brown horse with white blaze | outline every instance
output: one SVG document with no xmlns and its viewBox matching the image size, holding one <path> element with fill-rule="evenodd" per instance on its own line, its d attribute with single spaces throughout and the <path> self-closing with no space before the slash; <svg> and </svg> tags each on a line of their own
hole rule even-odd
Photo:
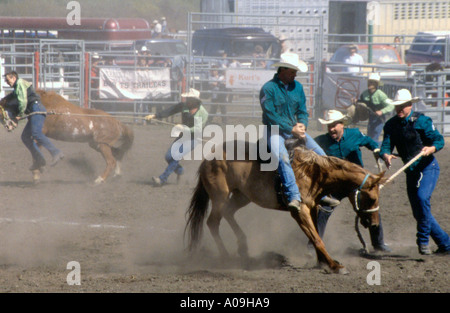
<svg viewBox="0 0 450 313">
<path fill-rule="evenodd" d="M 47 115 L 42 131 L 47 137 L 58 140 L 70 142 L 84 142 L 88 143 L 90 147 L 101 153 L 106 163 L 106 167 L 103 173 L 95 179 L 95 184 L 99 184 L 105 181 L 114 170 L 114 176 L 121 175 L 120 162 L 123 158 L 125 154 L 131 147 L 134 139 L 134 135 L 131 129 L 109 114 L 100 110 L 83 108 L 70 102 L 55 92 L 48 92 L 41 90 L 36 90 L 37 94 L 41 97 L 41 101 L 47 111 Z M 6 116 L 3 113 L 1 117 L 3 124 L 12 125 Z M 35 180 L 39 180 L 39 170 L 33 172 L 33 176 Z M 0 104 L 4 109 L 7 104 L 6 100 L 2 100 Z"/>
<path fill-rule="evenodd" d="M 229 223 L 238 240 L 238 253 L 244 260 L 248 259 L 248 249 L 246 235 L 233 217 L 237 210 L 252 202 L 264 208 L 290 211 L 291 215 L 315 247 L 319 263 L 327 265 L 333 273 L 348 273 L 344 266 L 332 259 L 326 250 L 325 246 L 316 229 L 317 208 L 321 198 L 325 195 L 336 194 L 347 196 L 365 227 L 379 224 L 378 211 L 379 184 L 385 183 L 384 172 L 376 175 L 351 162 L 332 157 L 320 156 L 313 152 L 302 148 L 295 148 L 292 164 L 298 186 L 302 196 L 302 204 L 300 210 L 289 210 L 285 204 L 280 203 L 274 182 L 276 171 L 261 171 L 261 163 L 257 160 L 249 160 L 248 153 L 246 160 L 226 160 L 226 145 L 223 145 L 224 160 L 205 160 L 201 163 L 198 173 L 198 182 L 193 194 L 187 214 L 188 218 L 186 228 L 189 239 L 189 251 L 194 251 L 200 240 L 204 219 L 207 213 L 210 199 L 212 204 L 212 208 L 206 222 L 222 257 L 227 257 L 228 253 L 219 234 L 219 226 L 222 216 Z"/>
</svg>

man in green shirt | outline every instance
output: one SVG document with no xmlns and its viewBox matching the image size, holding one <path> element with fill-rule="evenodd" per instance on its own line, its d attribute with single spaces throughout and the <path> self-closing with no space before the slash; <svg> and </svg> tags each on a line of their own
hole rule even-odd
<svg viewBox="0 0 450 313">
<path fill-rule="evenodd" d="M 177 182 L 184 171 L 184 169 L 179 163 L 183 156 L 190 152 L 201 142 L 200 139 L 195 137 L 194 134 L 201 132 L 206 125 L 208 118 L 208 113 L 201 103 L 199 91 L 192 88 L 188 91 L 190 92 L 180 95 L 184 98 L 186 98 L 186 102 L 181 102 L 167 109 L 156 114 L 151 114 L 146 116 L 145 119 L 149 121 L 154 118 L 161 119 L 173 115 L 177 113 L 181 113 L 182 123 L 174 126 L 179 130 L 180 134 L 168 150 L 165 156 L 165 159 L 168 164 L 167 168 L 159 177 L 155 176 L 152 179 L 155 186 L 161 186 L 167 183 L 169 175 L 174 172 L 177 174 Z M 183 135 L 188 128 L 190 135 L 185 139 Z M 195 122 L 200 119 L 201 123 Z"/>
<path fill-rule="evenodd" d="M 379 74 L 375 73 L 370 73 L 368 81 L 368 89 L 363 92 L 360 96 L 359 100 L 354 100 L 355 103 L 357 101 L 365 103 L 370 111 L 368 122 L 367 131 L 367 135 L 379 144 L 380 144 L 379 139 L 383 129 L 384 124 L 386 120 L 386 115 L 394 110 L 394 106 L 392 102 L 384 92 L 378 88 L 380 82 L 380 78 Z"/>
<path fill-rule="evenodd" d="M 32 166 L 30 168 L 31 171 L 38 170 L 42 171 L 46 163 L 45 159 L 38 146 L 43 146 L 49 151 L 52 156 L 51 166 L 56 165 L 64 156 L 62 152 L 54 146 L 52 142 L 43 134 L 42 130 L 46 116 L 46 108 L 42 105 L 40 97 L 35 91 L 31 83 L 20 78 L 17 72 L 11 71 L 5 75 L 5 82 L 14 89 L 10 94 L 6 96 L 7 102 L 10 107 L 14 107 L 16 118 L 18 120 L 25 118 L 29 119 L 22 133 L 21 138 L 25 145 L 31 153 L 33 160 Z"/>
</svg>

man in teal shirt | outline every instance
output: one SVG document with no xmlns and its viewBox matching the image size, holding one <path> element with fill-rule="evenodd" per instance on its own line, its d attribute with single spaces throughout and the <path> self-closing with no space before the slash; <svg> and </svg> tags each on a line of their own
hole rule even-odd
<svg viewBox="0 0 450 313">
<path fill-rule="evenodd" d="M 308 120 L 308 113 L 306 107 L 306 97 L 303 89 L 303 85 L 296 80 L 297 72 L 306 72 L 308 69 L 307 64 L 300 60 L 298 55 L 294 53 L 284 53 L 279 62 L 272 65 L 277 68 L 277 72 L 271 80 L 265 83 L 261 89 L 259 98 L 263 113 L 262 118 L 262 123 L 268 127 L 265 136 L 272 155 L 278 162 L 278 171 L 282 183 L 284 187 L 284 193 L 287 199 L 289 209 L 299 210 L 301 206 L 301 196 L 292 167 L 290 163 L 289 155 L 285 145 L 285 140 L 293 138 L 303 138 L 306 142 L 305 147 L 323 156 L 324 152 L 307 132 Z M 337 205 L 339 202 L 326 196 L 321 200 L 332 205 Z"/>
<path fill-rule="evenodd" d="M 449 235 L 444 231 L 431 213 L 431 197 L 438 180 L 440 172 L 439 164 L 433 154 L 440 150 L 444 147 L 444 138 L 434 126 L 431 118 L 412 110 L 413 103 L 418 101 L 418 97 L 413 99 L 408 89 L 401 89 L 397 93 L 393 103 L 397 115 L 387 121 L 384 127 L 384 137 L 381 147 L 380 155 L 389 168 L 393 159 L 398 158 L 392 153 L 395 147 L 403 163 L 407 163 L 422 151 L 423 156 L 406 169 L 406 182 L 408 198 L 412 209 L 413 215 L 417 223 L 416 243 L 420 254 L 427 255 L 432 254 L 429 244 L 430 236 L 439 247 L 434 253 L 445 254 L 450 254 L 450 242 Z"/>
<path fill-rule="evenodd" d="M 320 123 L 328 126 L 328 133 L 319 136 L 315 138 L 316 142 L 320 145 L 327 155 L 337 157 L 354 163 L 363 167 L 363 162 L 360 147 L 365 147 L 377 154 L 379 151 L 378 144 L 371 138 L 362 134 L 358 128 L 346 128 L 345 124 L 347 117 L 337 110 L 328 110 L 326 119 L 319 119 Z M 376 251 L 390 252 L 391 250 L 384 242 L 383 230 L 380 215 L 380 221 L 379 226 L 370 226 L 369 231 L 372 245 Z M 318 213 L 318 217 L 317 221 L 318 227 L 318 232 L 321 238 L 324 234 L 327 222 L 332 213 L 335 208 L 323 206 Z M 343 199 L 343 195 L 332 195 L 339 200 Z"/>
</svg>

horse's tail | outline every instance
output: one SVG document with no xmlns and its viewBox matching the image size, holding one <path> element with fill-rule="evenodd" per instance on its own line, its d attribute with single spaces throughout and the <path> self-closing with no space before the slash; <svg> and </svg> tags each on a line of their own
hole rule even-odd
<svg viewBox="0 0 450 313">
<path fill-rule="evenodd" d="M 189 207 L 186 214 L 188 215 L 187 222 L 185 230 L 185 235 L 188 230 L 188 250 L 193 251 L 197 247 L 201 237 L 203 228 L 203 223 L 208 207 L 210 197 L 201 179 L 200 172 L 201 166 L 199 172 L 198 182 L 193 194 Z"/>
<path fill-rule="evenodd" d="M 122 137 L 120 141 L 121 142 L 120 146 L 112 148 L 112 152 L 114 156 L 117 160 L 121 161 L 128 150 L 132 147 L 134 140 L 134 134 L 132 130 L 124 124 L 120 122 Z"/>
</svg>

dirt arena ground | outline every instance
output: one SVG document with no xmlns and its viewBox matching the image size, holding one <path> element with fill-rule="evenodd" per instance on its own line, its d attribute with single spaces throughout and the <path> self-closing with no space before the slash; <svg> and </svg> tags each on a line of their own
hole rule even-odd
<svg viewBox="0 0 450 313">
<path fill-rule="evenodd" d="M 135 132 L 135 143 L 122 165 L 123 177 L 95 187 L 91 184 L 104 167 L 102 157 L 85 144 L 54 142 L 64 151 L 66 158 L 54 168 L 47 168 L 39 185 L 32 185 L 29 169 L 31 162 L 30 155 L 20 140 L 21 128 L 11 133 L 0 130 L 1 155 L 0 178 L 0 292 L 60 292 L 190 293 L 390 293 L 449 293 L 449 256 L 422 256 L 418 254 L 415 242 L 415 224 L 405 191 L 404 173 L 382 190 L 381 211 L 386 241 L 393 249 L 392 254 L 373 254 L 369 257 L 361 257 L 358 252 L 361 246 L 354 230 L 354 213 L 346 198 L 330 219 L 325 238 L 325 244 L 332 256 L 348 267 L 349 275 L 332 275 L 317 267 L 315 258 L 308 253 L 306 237 L 288 213 L 265 210 L 251 204 L 237 213 L 237 219 L 247 235 L 251 255 L 254 259 L 254 268 L 242 269 L 237 258 L 229 261 L 220 260 L 208 230 L 204 231 L 202 255 L 195 263 L 188 262 L 184 253 L 183 235 L 185 224 L 185 214 L 195 183 L 199 161 L 183 161 L 186 171 L 180 185 L 175 184 L 175 177 L 170 177 L 169 184 L 161 188 L 151 186 L 151 176 L 160 174 L 165 167 L 163 156 L 171 141 L 169 125 L 137 125 L 129 124 Z M 437 154 L 441 169 L 440 180 L 432 198 L 433 214 L 446 231 L 450 233 L 450 214 L 447 201 L 450 182 L 450 144 Z M 73 260 L 80 265 L 81 285 L 68 285 L 67 278 L 73 268 L 67 266 Z M 221 231 L 231 252 L 236 256 L 236 241 L 225 221 L 221 225 Z M 367 278 L 373 269 L 370 265 L 372 261 L 378 262 L 381 275 L 379 285 L 368 285 Z M 375 163 L 371 154 L 364 150 L 365 166 L 376 172 Z M 394 173 L 401 165 L 399 160 L 389 173 Z M 368 231 L 364 230 L 363 235 L 369 241 Z M 314 136 L 320 132 L 310 131 Z"/>
</svg>

